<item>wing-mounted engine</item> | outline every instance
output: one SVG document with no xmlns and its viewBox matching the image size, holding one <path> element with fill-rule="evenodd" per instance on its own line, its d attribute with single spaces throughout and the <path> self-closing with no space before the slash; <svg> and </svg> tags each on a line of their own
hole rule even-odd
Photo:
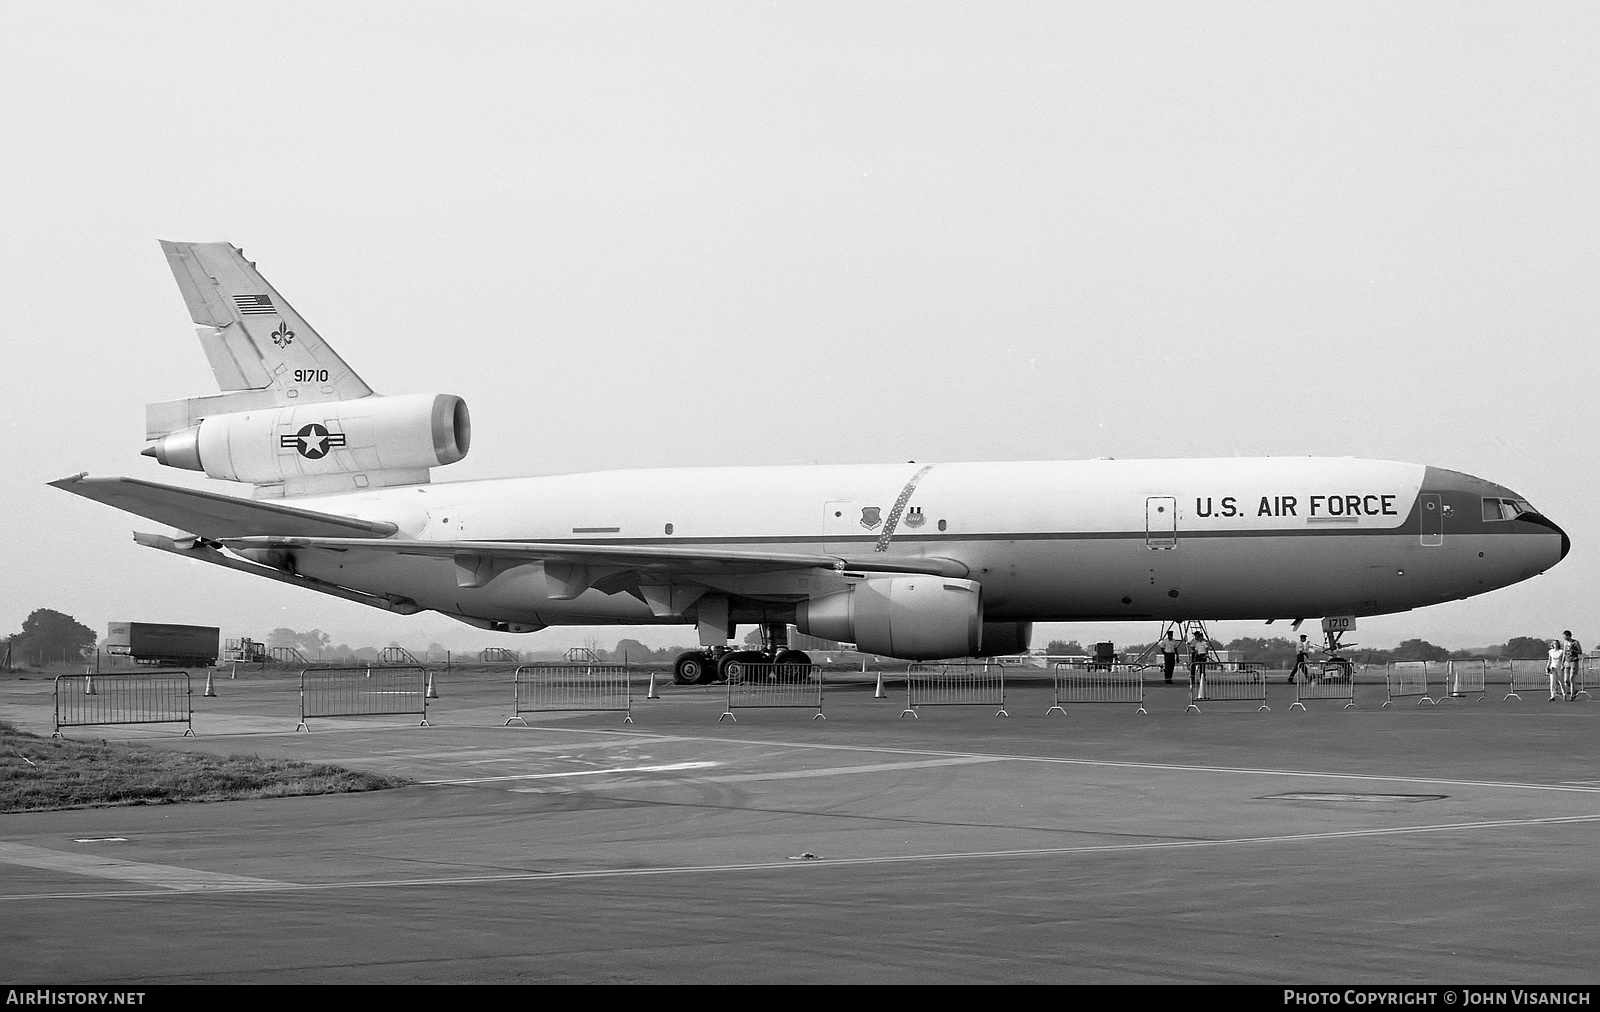
<svg viewBox="0 0 1600 1012">
<path fill-rule="evenodd" d="M 847 590 L 810 599 L 797 605 L 794 625 L 803 633 L 856 644 L 861 651 L 914 660 L 975 656 L 982 648 L 983 614 L 980 585 L 974 581 L 926 576 L 868 578 L 852 584 Z"/>
<path fill-rule="evenodd" d="M 1026 653 L 1029 649 L 1031 642 L 1032 622 L 985 622 L 983 626 L 982 639 L 982 650 L 974 656 L 995 657 Z"/>
<path fill-rule="evenodd" d="M 209 477 L 256 484 L 258 497 L 337 493 L 379 486 L 429 482 L 429 468 L 462 460 L 470 447 L 471 427 L 466 403 L 458 396 L 446 394 L 422 394 L 300 404 L 207 416 L 197 424 L 160 436 L 144 453 L 164 465 L 205 472 Z"/>
</svg>

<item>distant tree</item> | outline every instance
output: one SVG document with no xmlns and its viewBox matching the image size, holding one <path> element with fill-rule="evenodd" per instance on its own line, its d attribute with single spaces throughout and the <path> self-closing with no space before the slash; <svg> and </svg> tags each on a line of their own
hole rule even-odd
<svg viewBox="0 0 1600 1012">
<path fill-rule="evenodd" d="M 94 647 L 97 637 L 93 631 L 70 616 L 48 609 L 39 609 L 32 612 L 24 622 L 20 632 L 12 637 L 13 663 L 30 663 L 36 665 L 75 660 Z"/>
<path fill-rule="evenodd" d="M 268 635 L 266 642 L 269 649 L 286 648 L 296 648 L 298 644 L 298 635 L 294 630 L 284 627 L 279 627 L 271 631 Z"/>
<path fill-rule="evenodd" d="M 324 655 L 324 661 L 342 665 L 354 664 L 356 658 L 352 649 L 348 644 L 340 644 L 328 649 Z"/>
<path fill-rule="evenodd" d="M 1449 650 L 1421 639 L 1410 639 L 1401 642 L 1393 651 L 1389 651 L 1391 659 L 1398 661 L 1405 660 L 1441 661 L 1449 659 Z"/>
<path fill-rule="evenodd" d="M 619 640 L 610 654 L 614 661 L 625 660 L 630 663 L 662 662 L 677 657 L 676 653 L 669 654 L 667 650 L 652 649 L 636 639 L 626 638 Z"/>
<path fill-rule="evenodd" d="M 1076 639 L 1067 641 L 1053 640 L 1046 646 L 1046 653 L 1053 656 L 1064 655 L 1084 655 L 1088 653 Z"/>
<path fill-rule="evenodd" d="M 1508 658 L 1521 659 L 1544 659 L 1550 649 L 1549 640 L 1534 637 L 1518 636 L 1507 641 L 1502 648 L 1503 656 Z"/>
<path fill-rule="evenodd" d="M 314 657 L 323 652 L 330 642 L 330 636 L 319 629 L 313 629 L 307 631 L 294 633 L 294 643 L 290 644 L 297 647 L 306 657 Z"/>
</svg>

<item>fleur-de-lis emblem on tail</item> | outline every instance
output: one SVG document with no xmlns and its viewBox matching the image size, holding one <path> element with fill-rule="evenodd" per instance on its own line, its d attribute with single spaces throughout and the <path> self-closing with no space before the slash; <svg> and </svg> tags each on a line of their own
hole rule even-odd
<svg viewBox="0 0 1600 1012">
<path fill-rule="evenodd" d="M 272 332 L 271 337 L 275 345 L 281 348 L 289 346 L 294 340 L 294 333 L 287 328 L 287 324 L 281 322 L 278 328 Z"/>
</svg>

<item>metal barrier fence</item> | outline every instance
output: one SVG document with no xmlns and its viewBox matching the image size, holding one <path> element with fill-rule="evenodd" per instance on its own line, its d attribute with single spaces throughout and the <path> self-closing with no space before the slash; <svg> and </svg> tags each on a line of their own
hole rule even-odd
<svg viewBox="0 0 1600 1012">
<path fill-rule="evenodd" d="M 1397 698 L 1402 698 L 1415 696 L 1419 697 L 1417 705 L 1427 702 L 1431 705 L 1438 705 L 1428 694 L 1429 669 L 1427 661 L 1392 661 L 1386 663 L 1385 676 L 1387 697 L 1381 708 L 1386 707 Z"/>
<path fill-rule="evenodd" d="M 1009 716 L 1005 707 L 1005 670 L 1003 666 L 980 664 L 950 664 L 926 665 L 912 664 L 907 669 L 907 704 L 900 716 L 911 715 L 918 718 L 917 708 L 922 706 L 980 705 L 997 707 L 996 716 Z"/>
<path fill-rule="evenodd" d="M 633 723 L 631 712 L 631 670 L 625 665 L 593 663 L 551 663 L 522 665 L 516 668 L 514 674 L 514 713 L 506 721 L 506 727 L 515 719 L 527 723 L 522 714 L 528 712 L 621 712 L 625 714 L 624 723 Z"/>
<path fill-rule="evenodd" d="M 1054 701 L 1045 716 L 1059 710 L 1065 715 L 1064 703 L 1116 703 L 1136 705 L 1138 714 L 1146 714 L 1142 668 L 1123 663 L 1114 663 L 1108 667 L 1102 662 L 1075 661 L 1054 664 L 1053 672 Z"/>
<path fill-rule="evenodd" d="M 1315 669 L 1316 673 L 1295 680 L 1296 699 L 1289 709 L 1306 709 L 1305 700 L 1343 700 L 1345 709 L 1354 708 L 1354 673 L 1352 663 L 1342 658 L 1324 660 Z"/>
<path fill-rule="evenodd" d="M 1266 703 L 1266 665 L 1260 662 L 1226 661 L 1205 661 L 1201 666 L 1198 687 L 1191 687 L 1192 697 L 1188 708 L 1200 712 L 1195 701 L 1246 701 L 1259 702 L 1258 712 L 1271 710 Z"/>
<path fill-rule="evenodd" d="M 812 719 L 826 719 L 823 709 L 823 677 L 819 666 L 807 664 L 778 664 L 767 662 L 736 662 L 728 665 L 725 689 L 725 709 L 719 720 L 732 717 L 737 723 L 734 708 L 796 708 L 815 709 Z"/>
<path fill-rule="evenodd" d="M 1580 658 L 1578 668 L 1573 680 L 1571 700 L 1576 701 L 1578 694 L 1594 699 L 1586 687 L 1597 666 L 1600 666 L 1600 657 L 1585 656 Z"/>
<path fill-rule="evenodd" d="M 1512 661 L 1505 659 L 1485 659 L 1485 681 L 1486 695 L 1488 685 L 1506 684 L 1509 688 L 1512 682 Z"/>
<path fill-rule="evenodd" d="M 65 675 L 54 678 L 55 725 L 52 737 L 63 737 L 60 728 L 74 726 L 166 723 L 185 723 L 184 737 L 195 736 L 192 724 L 192 693 L 190 676 L 186 671 L 156 670 L 122 674 Z"/>
<path fill-rule="evenodd" d="M 1453 699 L 1458 699 L 1476 696 L 1478 702 L 1486 697 L 1488 663 L 1486 659 L 1478 658 L 1450 659 L 1446 665 L 1445 682 L 1440 699 L 1441 702 Z"/>
<path fill-rule="evenodd" d="M 427 719 L 427 673 L 425 667 L 409 666 L 383 666 L 307 668 L 300 672 L 300 719 L 295 731 L 308 730 L 307 719 L 314 717 L 397 715 L 421 715 L 420 726 L 430 726 Z"/>
<path fill-rule="evenodd" d="M 1552 697 L 1559 694 L 1560 677 L 1559 673 L 1552 674 L 1549 669 L 1549 662 L 1544 659 L 1514 659 L 1509 662 L 1509 678 L 1508 691 L 1502 701 L 1515 698 L 1521 700 L 1520 691 L 1548 691 Z"/>
</svg>

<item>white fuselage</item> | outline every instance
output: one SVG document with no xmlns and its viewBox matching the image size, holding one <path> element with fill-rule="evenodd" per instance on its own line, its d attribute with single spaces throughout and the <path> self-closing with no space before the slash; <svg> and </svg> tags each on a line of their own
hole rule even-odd
<svg viewBox="0 0 1600 1012">
<path fill-rule="evenodd" d="M 1346 458 L 1223 458 L 637 470 L 423 485 L 296 500 L 304 508 L 398 524 L 400 537 L 426 541 L 500 541 L 808 552 L 859 558 L 933 557 L 958 561 L 983 588 L 984 616 L 989 621 L 1061 621 L 1135 619 L 1256 619 L 1389 613 L 1478 594 L 1528 578 L 1554 565 L 1566 551 L 1566 537 L 1543 517 L 1488 521 L 1483 499 L 1519 499 L 1511 490 L 1456 472 L 1404 463 Z M 462 586 L 448 557 L 356 555 L 307 548 L 294 554 L 296 572 L 342 586 L 409 598 L 426 608 L 472 619 L 524 625 L 677 623 L 686 617 L 652 609 L 636 594 L 590 589 L 568 600 L 553 591 L 539 562 L 509 567 L 478 586 Z M 731 600 L 736 621 L 768 620 L 798 599 L 835 591 L 854 576 L 846 568 L 695 577 Z"/>
</svg>

